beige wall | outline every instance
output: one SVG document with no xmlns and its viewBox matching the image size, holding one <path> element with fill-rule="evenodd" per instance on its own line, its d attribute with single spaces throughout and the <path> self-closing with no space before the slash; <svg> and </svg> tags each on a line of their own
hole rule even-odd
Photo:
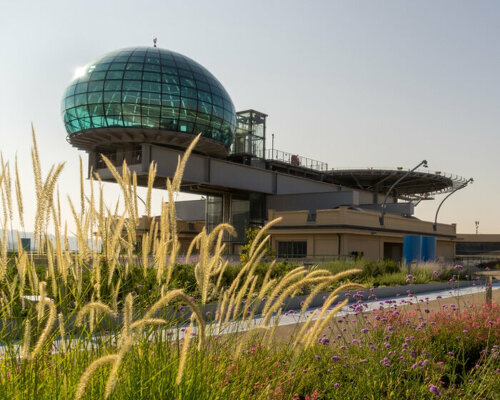
<svg viewBox="0 0 500 400">
<path fill-rule="evenodd" d="M 436 247 L 436 257 L 439 262 L 440 259 L 447 260 L 454 259 L 455 257 L 455 242 L 449 241 L 447 241 L 437 240 Z"/>
<path fill-rule="evenodd" d="M 363 252 L 365 258 L 373 260 L 381 260 L 389 255 L 384 255 L 384 243 L 403 243 L 403 237 L 411 233 L 422 235 L 433 234 L 449 235 L 450 237 L 438 237 L 436 252 L 438 259 L 452 260 L 455 256 L 455 239 L 456 225 L 437 224 L 437 232 L 433 232 L 433 223 L 428 221 L 422 221 L 389 214 L 385 216 L 385 223 L 383 228 L 399 230 L 403 232 L 387 232 L 380 229 L 379 217 L 380 213 L 368 211 L 362 212 L 344 207 L 338 209 L 330 210 L 317 210 L 315 223 L 307 222 L 308 211 L 298 211 L 276 212 L 270 209 L 269 218 L 283 217 L 283 219 L 277 226 L 283 227 L 290 226 L 289 229 L 271 229 L 272 243 L 274 248 L 277 249 L 276 241 L 291 241 L 306 240 L 308 256 L 337 255 L 340 241 L 340 255 L 348 255 L 354 252 Z M 372 228 L 374 229 L 360 229 L 356 227 Z M 332 225 L 331 229 L 327 225 Z"/>
<path fill-rule="evenodd" d="M 384 243 L 403 243 L 403 234 L 399 237 L 389 236 L 382 236 L 368 235 L 363 232 L 356 233 L 352 232 L 348 234 L 340 233 L 334 235 L 330 232 L 311 234 L 304 231 L 294 230 L 294 232 L 285 233 L 281 232 L 277 233 L 272 233 L 272 247 L 277 250 L 277 241 L 307 241 L 307 254 L 309 257 L 318 256 L 334 256 L 339 254 L 339 236 L 340 238 L 340 255 L 349 255 L 353 252 L 362 252 L 364 258 L 376 261 L 380 261 L 386 258 L 390 258 L 390 254 L 384 254 Z M 455 256 L 455 243 L 450 240 L 437 240 L 436 255 L 438 260 L 452 260 Z"/>
<path fill-rule="evenodd" d="M 314 235 L 314 254 L 319 255 L 338 255 L 338 245 L 339 241 L 337 235 Z"/>
<path fill-rule="evenodd" d="M 363 253 L 363 257 L 368 259 L 375 260 L 381 260 L 383 257 L 383 241 L 379 238 L 374 238 L 364 235 L 365 236 L 359 235 L 342 235 L 344 254 L 350 254 L 353 252 L 357 252 L 361 251 Z"/>
<path fill-rule="evenodd" d="M 328 225 L 343 224 L 376 228 L 380 228 L 380 221 L 379 223 L 380 212 L 374 211 L 366 211 L 362 212 L 344 207 L 331 210 L 317 210 L 316 225 Z M 384 218 L 384 227 L 390 229 L 395 229 L 411 231 L 421 234 L 425 233 L 434 234 L 433 222 L 406 218 L 398 215 L 390 214 L 386 214 Z M 452 235 L 456 234 L 456 224 L 438 224 L 436 233 Z M 283 216 L 284 220 L 283 223 L 289 225 L 293 225 L 286 222 L 294 213 L 306 213 L 304 218 L 307 218 L 307 212 L 301 211 L 292 211 L 285 213 L 273 211 L 273 217 Z"/>
</svg>

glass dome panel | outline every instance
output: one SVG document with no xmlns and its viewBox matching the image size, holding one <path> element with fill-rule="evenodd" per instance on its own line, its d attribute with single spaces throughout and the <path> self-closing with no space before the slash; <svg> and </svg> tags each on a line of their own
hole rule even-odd
<svg viewBox="0 0 500 400">
<path fill-rule="evenodd" d="M 236 116 L 234 106 L 227 92 L 212 74 L 201 65 L 190 59 L 172 51 L 156 48 L 128 48 L 106 54 L 87 66 L 83 75 L 76 78 L 69 84 L 62 101 L 62 115 L 70 140 L 72 135 L 81 135 L 90 130 L 105 128 L 131 127 L 197 134 L 217 141 L 228 147 L 232 142 L 236 124 Z"/>
</svg>

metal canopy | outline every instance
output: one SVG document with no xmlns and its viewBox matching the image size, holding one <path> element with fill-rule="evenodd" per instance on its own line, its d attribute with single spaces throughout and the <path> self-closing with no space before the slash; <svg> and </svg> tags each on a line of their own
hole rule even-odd
<svg viewBox="0 0 500 400">
<path fill-rule="evenodd" d="M 441 172 L 425 171 L 413 171 L 400 182 L 395 190 L 395 196 L 402 198 L 418 199 L 427 197 L 431 195 L 446 193 L 451 191 L 465 182 L 465 179 L 457 175 L 446 174 Z M 369 168 L 365 169 L 351 169 L 333 170 L 329 172 L 334 184 L 380 193 L 386 193 L 392 184 L 408 172 L 408 170 L 402 169 L 376 169 Z"/>
</svg>

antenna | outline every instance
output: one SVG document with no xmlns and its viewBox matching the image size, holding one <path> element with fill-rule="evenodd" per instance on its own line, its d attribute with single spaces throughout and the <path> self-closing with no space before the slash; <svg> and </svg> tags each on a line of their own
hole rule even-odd
<svg viewBox="0 0 500 400">
<path fill-rule="evenodd" d="M 157 45 L 157 38 L 155 38 L 157 37 L 153 38 L 153 44 L 156 49 Z"/>
</svg>

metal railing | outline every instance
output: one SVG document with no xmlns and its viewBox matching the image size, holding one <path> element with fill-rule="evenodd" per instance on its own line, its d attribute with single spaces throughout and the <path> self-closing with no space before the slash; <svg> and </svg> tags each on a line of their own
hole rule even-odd
<svg viewBox="0 0 500 400">
<path fill-rule="evenodd" d="M 267 149 L 266 160 L 273 160 L 285 163 L 290 165 L 324 172 L 328 171 L 328 164 L 324 162 L 312 159 L 295 154 L 290 153 L 275 149 Z"/>
<path fill-rule="evenodd" d="M 430 175 L 435 175 L 444 177 L 449 179 L 453 181 L 454 187 L 463 184 L 466 180 L 465 178 L 459 175 L 442 171 L 431 170 L 429 169 L 418 168 L 413 172 L 420 173 Z M 412 168 L 392 167 L 356 167 L 350 166 L 345 168 L 341 167 L 336 167 L 331 171 L 343 171 L 347 172 L 356 171 L 367 171 L 371 170 L 378 171 L 410 171 Z"/>
</svg>

